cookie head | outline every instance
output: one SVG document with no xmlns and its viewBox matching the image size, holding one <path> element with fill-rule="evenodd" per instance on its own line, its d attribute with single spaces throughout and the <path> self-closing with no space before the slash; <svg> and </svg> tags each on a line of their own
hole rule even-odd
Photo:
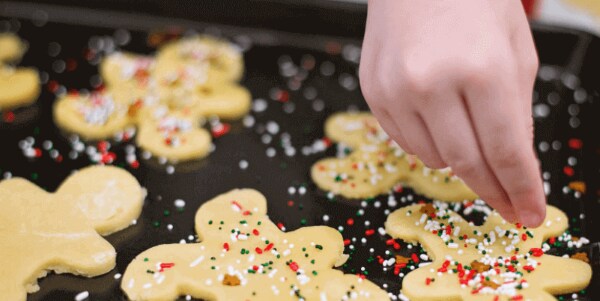
<svg viewBox="0 0 600 301">
<path fill-rule="evenodd" d="M 3 66 L 0 66 L 0 110 L 12 109 L 29 105 L 33 103 L 38 97 L 40 93 L 40 81 L 38 72 L 34 69 L 30 68 L 15 68 Z"/>
<path fill-rule="evenodd" d="M 206 84 L 215 85 L 222 83 L 238 81 L 242 77 L 244 63 L 242 53 L 231 43 L 206 36 L 186 38 L 166 44 L 158 51 L 156 59 L 156 75 L 168 80 L 178 73 L 182 72 L 186 66 L 203 72 L 203 79 Z"/>
<path fill-rule="evenodd" d="M 22 56 L 26 49 L 25 45 L 16 35 L 4 33 L 4 34 L 0 33 L 0 64 L 9 63 L 14 62 L 20 60 Z"/>
<path fill-rule="evenodd" d="M 108 139 L 123 131 L 132 124 L 132 117 L 128 114 L 129 104 L 117 100 L 112 93 L 108 92 L 94 92 L 88 95 L 70 94 L 64 96 L 57 100 L 54 106 L 53 111 L 54 120 L 59 127 L 70 133 L 75 133 L 87 140 L 97 140 Z"/>
</svg>

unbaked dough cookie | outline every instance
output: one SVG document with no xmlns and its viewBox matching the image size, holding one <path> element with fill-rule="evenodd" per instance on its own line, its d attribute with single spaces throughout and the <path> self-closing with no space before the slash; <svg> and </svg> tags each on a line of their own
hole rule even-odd
<svg viewBox="0 0 600 301">
<path fill-rule="evenodd" d="M 118 133 L 124 130 L 133 123 L 133 116 L 129 113 L 130 105 L 117 100 L 109 90 L 105 92 L 94 92 L 88 95 L 77 95 L 69 94 L 58 99 L 54 106 L 53 113 L 56 124 L 63 129 L 69 132 L 75 133 L 88 140 L 99 140 L 111 138 Z"/>
<path fill-rule="evenodd" d="M 50 271 L 93 277 L 106 273 L 114 268 L 116 252 L 112 246 L 100 236 L 109 234 L 129 226 L 140 214 L 145 193 L 135 178 L 122 169 L 105 166 L 96 166 L 83 169 L 67 178 L 55 193 L 48 193 L 25 179 L 15 178 L 0 182 L 0 245 L 1 255 L 0 290 L 3 300 L 25 301 L 28 293 L 38 291 L 37 279 L 43 277 Z"/>
<path fill-rule="evenodd" d="M 211 137 L 207 130 L 200 127 L 201 119 L 187 111 L 171 111 L 165 105 L 146 108 L 142 114 L 145 117 L 140 121 L 137 136 L 137 143 L 140 147 L 156 156 L 166 158 L 172 161 L 182 161 L 203 158 L 209 153 L 211 145 Z"/>
<path fill-rule="evenodd" d="M 355 275 L 345 274 L 332 268 L 345 261 L 342 236 L 335 229 L 323 226 L 306 227 L 287 233 L 281 232 L 267 217 L 266 201 L 263 195 L 253 189 L 241 189 L 223 194 L 202 205 L 196 215 L 196 230 L 201 243 L 161 245 L 150 249 L 137 256 L 124 273 L 121 287 L 131 300 L 175 300 L 178 296 L 187 295 L 206 300 L 389 300 L 387 293 L 369 281 Z"/>
<path fill-rule="evenodd" d="M 26 48 L 22 41 L 19 38 L 19 37 L 13 34 L 5 33 L 4 34 L 0 33 L 0 64 L 4 63 L 13 62 L 20 60 Z"/>
<path fill-rule="evenodd" d="M 393 142 L 381 128 L 374 117 L 369 113 L 339 113 L 329 117 L 325 124 L 325 133 L 332 141 L 346 144 L 354 150 L 349 156 L 342 158 L 328 158 L 321 160 L 314 164 L 311 170 L 312 179 L 320 188 L 350 198 L 362 198 L 371 197 L 387 192 L 401 181 L 412 188 L 418 193 L 437 200 L 450 201 L 474 200 L 478 197 L 457 177 L 448 169 L 436 170 L 428 168 L 416 157 L 406 154 L 398 145 Z"/>
<path fill-rule="evenodd" d="M 419 301 L 448 300 L 556 300 L 552 295 L 566 294 L 579 291 L 587 287 L 591 279 L 592 273 L 591 267 L 583 261 L 544 254 L 547 249 L 540 248 L 546 239 L 561 235 L 568 227 L 568 217 L 556 208 L 548 206 L 546 221 L 541 227 L 534 229 L 513 225 L 506 222 L 495 211 L 490 215 L 484 225 L 478 227 L 466 222 L 461 216 L 449 209 L 447 203 L 437 202 L 433 204 L 413 205 L 397 210 L 389 216 L 385 224 L 386 232 L 394 238 L 399 238 L 411 243 L 420 243 L 434 262 L 409 273 L 403 280 L 402 291 L 410 300 Z"/>
<path fill-rule="evenodd" d="M 0 110 L 13 109 L 15 108 L 29 105 L 35 102 L 40 93 L 40 81 L 38 72 L 34 69 L 30 68 L 16 68 L 4 66 L 0 66 Z"/>
<path fill-rule="evenodd" d="M 187 72 L 196 85 L 213 85 L 222 83 L 239 81 L 242 75 L 244 66 L 243 56 L 240 50 L 236 48 L 234 44 L 208 36 L 198 36 L 181 39 L 167 44 L 159 49 L 156 59 L 156 73 L 159 78 L 159 83 L 170 82 L 182 76 L 181 74 Z"/>
</svg>

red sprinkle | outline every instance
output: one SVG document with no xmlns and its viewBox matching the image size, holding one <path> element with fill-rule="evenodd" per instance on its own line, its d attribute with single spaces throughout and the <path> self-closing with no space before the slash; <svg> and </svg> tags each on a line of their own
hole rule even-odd
<svg viewBox="0 0 600 301">
<path fill-rule="evenodd" d="M 537 257 L 541 257 L 544 253 L 544 251 L 540 248 L 533 248 L 529 251 L 531 251 L 532 256 Z"/>
<path fill-rule="evenodd" d="M 214 138 L 218 138 L 226 134 L 230 131 L 231 127 L 229 124 L 225 123 L 221 123 L 211 129 L 212 134 Z"/>
<path fill-rule="evenodd" d="M 346 246 L 350 245 L 351 242 L 350 239 L 344 239 L 343 244 L 344 242 L 345 247 Z"/>
<path fill-rule="evenodd" d="M 574 170 L 573 168 L 569 166 L 565 166 L 563 169 L 564 174 L 565 174 L 570 177 L 574 175 Z"/>
<path fill-rule="evenodd" d="M 263 250 L 261 248 L 257 247 L 256 246 L 255 251 L 257 254 L 262 254 L 263 252 Z"/>
<path fill-rule="evenodd" d="M 3 117 L 2 117 L 4 122 L 8 123 L 12 123 L 15 119 L 15 115 L 12 111 L 8 111 L 3 113 Z"/>
<path fill-rule="evenodd" d="M 228 243 L 224 243 L 223 245 L 223 249 L 226 251 L 229 251 L 230 249 L 230 247 Z"/>
<path fill-rule="evenodd" d="M 295 272 L 299 269 L 299 267 L 297 263 L 295 262 L 291 262 L 289 265 L 290 269 Z"/>
<path fill-rule="evenodd" d="M 365 231 L 365 235 L 368 236 L 370 236 L 374 234 L 375 232 L 375 230 L 373 229 L 369 229 Z"/>
<path fill-rule="evenodd" d="M 265 248 L 264 251 L 269 251 L 273 248 L 274 244 L 273 243 L 269 243 Z"/>
<path fill-rule="evenodd" d="M 252 233 L 256 236 L 257 236 L 261 233 L 256 229 L 253 229 Z"/>
<path fill-rule="evenodd" d="M 571 138 L 573 139 L 569 139 L 568 144 L 570 148 L 577 150 L 581 149 L 583 145 L 583 142 L 581 140 L 576 138 Z"/>
<path fill-rule="evenodd" d="M 354 224 L 354 220 L 352 218 L 348 218 L 346 222 L 348 226 L 352 226 Z"/>
<path fill-rule="evenodd" d="M 171 268 L 176 264 L 172 263 L 161 263 L 160 266 L 159 272 L 163 272 L 165 268 L 166 269 Z"/>
</svg>

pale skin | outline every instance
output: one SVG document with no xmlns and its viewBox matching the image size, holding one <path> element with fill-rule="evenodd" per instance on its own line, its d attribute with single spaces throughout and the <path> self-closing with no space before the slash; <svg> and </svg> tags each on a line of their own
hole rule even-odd
<svg viewBox="0 0 600 301">
<path fill-rule="evenodd" d="M 531 112 L 531 97 L 538 66 L 538 60 L 530 29 L 520 1 L 514 0 L 369 0 L 367 23 L 360 68 L 361 88 L 371 110 L 387 133 L 407 152 L 418 156 L 428 166 L 434 168 L 450 167 L 484 200 L 498 211 L 505 219 L 532 227 L 539 226 L 545 218 L 545 200 L 539 166 L 533 147 L 533 122 Z"/>
</svg>

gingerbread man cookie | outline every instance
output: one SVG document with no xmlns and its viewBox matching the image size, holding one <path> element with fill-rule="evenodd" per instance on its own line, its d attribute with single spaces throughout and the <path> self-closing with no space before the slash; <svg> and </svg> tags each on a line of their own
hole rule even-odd
<svg viewBox="0 0 600 301">
<path fill-rule="evenodd" d="M 173 300 L 185 294 L 204 300 L 389 300 L 387 293 L 368 280 L 333 269 L 335 265 L 345 261 L 342 237 L 335 229 L 323 226 L 306 227 L 289 233 L 281 232 L 266 216 L 267 204 L 263 195 L 252 189 L 241 189 L 223 194 L 202 205 L 196 215 L 196 229 L 201 243 L 163 245 L 152 248 L 139 255 L 128 267 L 123 277 L 122 288 L 131 300 Z"/>
<path fill-rule="evenodd" d="M 90 277 L 96 276 L 106 273 L 114 268 L 116 253 L 113 247 L 101 237 L 128 227 L 140 214 L 145 193 L 134 177 L 123 170 L 115 167 L 95 166 L 83 169 L 67 178 L 55 193 L 49 193 L 24 179 L 16 178 L 0 182 L 0 248 L 2 250 L 0 280 L 0 290 L 3 300 L 26 300 L 26 294 L 38 291 L 37 279 L 43 277 L 50 271 L 58 273 L 68 273 Z"/>
<path fill-rule="evenodd" d="M 427 168 L 422 162 L 415 157 L 407 154 L 387 136 L 375 119 L 370 113 L 339 113 L 330 117 L 325 124 L 325 133 L 332 141 L 347 144 L 353 151 L 349 156 L 342 158 L 328 158 L 319 161 L 312 166 L 311 174 L 313 181 L 322 189 L 350 198 L 361 198 L 372 197 L 389 191 L 396 185 L 401 182 L 412 188 L 418 193 L 434 199 L 446 201 L 460 201 L 477 199 L 476 195 L 466 186 L 462 180 L 452 174 L 450 170 L 436 170 Z"/>
<path fill-rule="evenodd" d="M 156 106 L 143 109 L 146 112 L 141 114 L 146 117 L 139 122 L 139 128 L 136 140 L 139 146 L 156 156 L 166 158 L 172 161 L 182 161 L 206 157 L 205 156 L 209 153 L 211 145 L 211 137 L 207 130 L 201 127 L 201 119 L 188 111 L 171 111 L 165 106 Z"/>
<path fill-rule="evenodd" d="M 419 268 L 409 273 L 404 279 L 402 285 L 404 294 L 411 300 L 419 301 L 440 300 L 556 300 L 552 295 L 566 294 L 582 290 L 590 283 L 592 272 L 591 267 L 583 261 L 544 254 L 550 247 L 540 247 L 547 238 L 561 235 L 568 227 L 568 217 L 556 208 L 549 206 L 544 224 L 536 229 L 528 229 L 519 225 L 513 225 L 506 222 L 495 212 L 488 216 L 486 222 L 481 226 L 475 226 L 471 223 L 467 223 L 461 216 L 450 210 L 447 203 L 437 202 L 433 204 L 413 205 L 397 210 L 388 217 L 385 226 L 388 235 L 413 243 L 420 243 L 434 261 L 430 264 Z"/>
</svg>

